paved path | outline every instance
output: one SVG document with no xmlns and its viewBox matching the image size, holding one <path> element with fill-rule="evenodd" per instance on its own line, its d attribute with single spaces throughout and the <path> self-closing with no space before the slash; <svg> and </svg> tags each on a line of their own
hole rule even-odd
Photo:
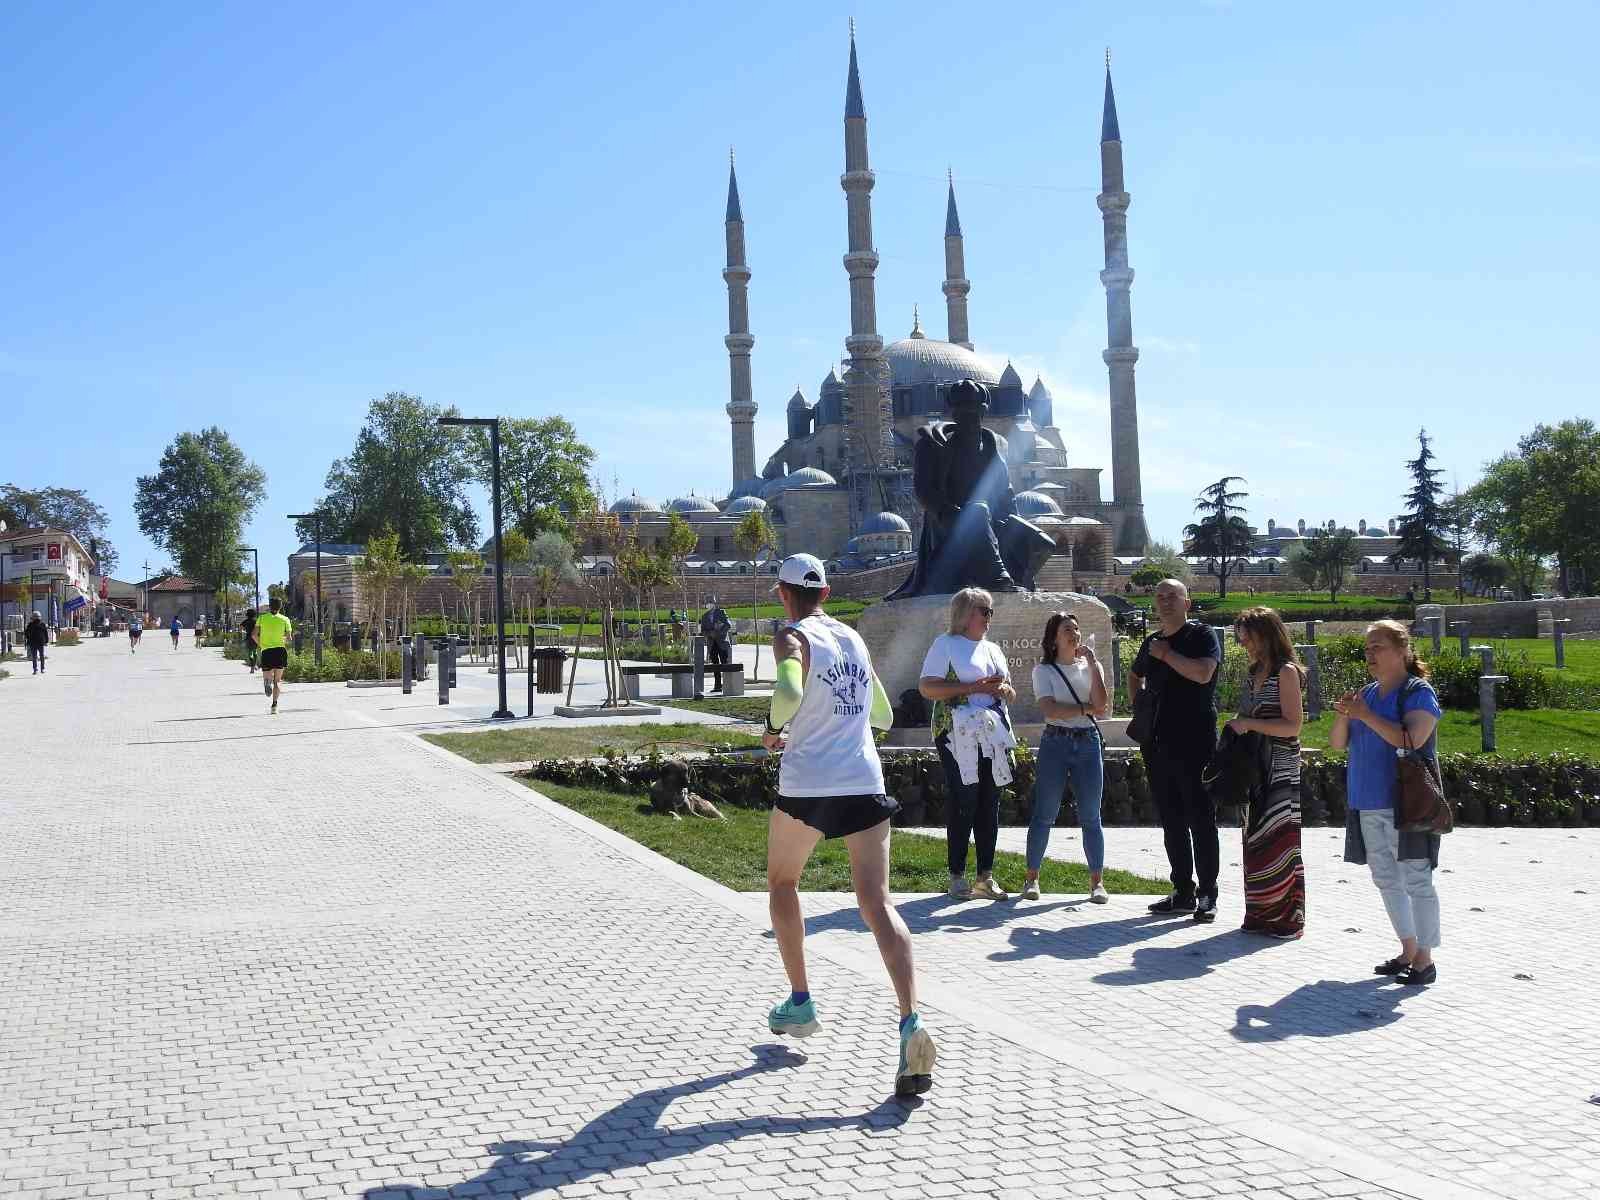
<svg viewBox="0 0 1600 1200">
<path fill-rule="evenodd" d="M 1600 1140 L 1600 1108 L 1584 1104 L 1597 1044 L 1591 997 L 1571 1002 L 1594 975 L 1593 900 L 1540 884 L 1558 872 L 1485 881 L 1480 928 L 1457 910 L 1467 881 L 1448 883 L 1446 986 L 1398 1005 L 1360 999 L 1383 1019 L 1313 1039 L 1297 995 L 1318 979 L 1355 981 L 1383 949 L 1370 898 L 1313 863 L 1313 937 L 1241 957 L 1226 950 L 1224 927 L 1147 930 L 1128 902 L 1098 913 L 1052 903 L 1002 908 L 908 899 L 928 977 L 924 1010 L 940 1042 L 939 1087 L 920 1105 L 893 1101 L 894 1011 L 868 939 L 820 897 L 814 982 L 827 1026 L 799 1055 L 771 1044 L 762 1015 L 783 989 L 760 898 L 727 892 L 394 725 L 439 720 L 437 707 L 328 685 L 290 688 L 282 716 L 270 718 L 252 678 L 214 652 L 172 651 L 157 641 L 130 657 L 120 641 L 59 651 L 49 676 L 0 682 L 10 750 L 36 766 L 0 792 L 0 1196 L 367 1196 L 1142 1196 L 1555 1196 L 1594 1190 L 1596 1171 L 1574 1148 Z M 1595 847 L 1540 833 L 1538 855 L 1574 879 Z M 1234 1036 L 1238 1003 L 1268 1000 L 1275 1039 Z M 1143 987 L 1119 987 L 1124 957 L 1160 953 Z M 1448 1115 L 1412 1111 L 1396 1132 L 1394 1107 L 1423 1092 Z M 1474 1161 L 1491 1144 L 1498 1172 Z"/>
</svg>

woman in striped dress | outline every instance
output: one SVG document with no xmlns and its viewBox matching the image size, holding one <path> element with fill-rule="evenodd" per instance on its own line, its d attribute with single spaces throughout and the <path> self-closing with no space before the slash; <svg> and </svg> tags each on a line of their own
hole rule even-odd
<svg viewBox="0 0 1600 1200">
<path fill-rule="evenodd" d="M 1303 932 L 1305 916 L 1305 884 L 1301 850 L 1300 763 L 1299 735 L 1302 725 L 1302 671 L 1287 630 L 1278 614 L 1270 608 L 1252 607 L 1239 615 L 1234 630 L 1251 663 L 1241 690 L 1239 713 L 1227 726 L 1239 733 L 1256 732 L 1266 737 L 1271 761 L 1263 782 L 1251 790 L 1243 839 L 1243 864 L 1246 910 L 1243 930 L 1286 938 L 1299 938 Z"/>
</svg>

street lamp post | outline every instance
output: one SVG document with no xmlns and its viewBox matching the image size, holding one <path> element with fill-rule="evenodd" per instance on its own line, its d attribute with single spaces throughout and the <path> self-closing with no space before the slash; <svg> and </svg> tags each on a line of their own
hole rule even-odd
<svg viewBox="0 0 1600 1200">
<path fill-rule="evenodd" d="M 502 542 L 502 512 L 500 488 L 499 418 L 473 418 L 442 416 L 437 419 L 439 426 L 462 426 L 485 427 L 489 429 L 491 444 L 496 606 L 498 696 L 499 708 L 491 715 L 495 719 L 512 719 L 514 715 L 509 709 L 507 698 L 504 598 L 504 564 Z"/>
<path fill-rule="evenodd" d="M 320 529 L 321 513 L 319 511 L 305 514 L 289 514 L 289 519 L 302 520 L 311 520 L 314 526 L 316 575 L 316 587 L 314 661 L 319 667 L 322 663 L 323 629 L 322 624 L 321 535 Z"/>
<path fill-rule="evenodd" d="M 242 552 L 250 552 L 254 557 L 253 590 L 254 599 L 253 603 L 258 611 L 260 606 L 259 591 L 259 552 L 256 547 L 241 546 L 237 549 Z"/>
</svg>

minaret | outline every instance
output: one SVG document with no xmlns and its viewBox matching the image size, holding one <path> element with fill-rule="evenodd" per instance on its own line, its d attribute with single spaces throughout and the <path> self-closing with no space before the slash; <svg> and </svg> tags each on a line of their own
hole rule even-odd
<svg viewBox="0 0 1600 1200">
<path fill-rule="evenodd" d="M 726 407 L 732 429 L 732 473 L 734 487 L 755 475 L 754 426 L 757 406 L 753 399 L 750 358 L 754 340 L 749 331 L 747 287 L 751 274 L 745 259 L 745 235 L 732 152 L 730 148 L 730 172 L 725 223 L 727 262 L 723 275 L 728 287 L 729 332 L 724 341 L 730 357 L 730 400 Z"/>
<path fill-rule="evenodd" d="M 1107 295 L 1108 346 L 1102 357 L 1108 367 L 1113 493 L 1115 506 L 1116 554 L 1142 554 L 1149 538 L 1143 512 L 1134 368 L 1140 353 L 1132 343 L 1130 289 L 1135 274 L 1128 264 L 1126 216 L 1131 197 L 1124 189 L 1122 146 L 1110 73 L 1110 55 L 1108 49 L 1101 141 L 1102 191 L 1096 199 L 1103 216 L 1105 269 L 1099 274 Z"/>
<path fill-rule="evenodd" d="M 845 170 L 840 183 L 847 196 L 848 251 L 843 260 L 849 279 L 851 306 L 851 334 L 846 338 L 847 460 L 851 475 L 852 528 L 863 513 L 893 508 L 893 498 L 887 494 L 887 480 L 879 473 L 892 465 L 890 393 L 883 343 L 876 329 L 875 272 L 879 259 L 874 249 L 870 197 L 875 180 L 869 164 L 866 122 L 852 22 L 845 113 Z"/>
<path fill-rule="evenodd" d="M 971 284 L 965 277 L 964 262 L 964 245 L 953 187 L 953 171 L 947 171 L 948 188 L 946 226 L 944 238 L 946 277 L 942 286 L 947 303 L 948 341 L 970 350 L 974 348 L 970 336 L 968 324 L 967 298 Z"/>
</svg>

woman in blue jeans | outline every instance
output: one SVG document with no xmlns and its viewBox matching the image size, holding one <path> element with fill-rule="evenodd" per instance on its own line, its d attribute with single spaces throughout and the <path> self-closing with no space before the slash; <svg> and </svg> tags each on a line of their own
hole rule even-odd
<svg viewBox="0 0 1600 1200">
<path fill-rule="evenodd" d="M 1102 743 L 1095 716 L 1107 714 L 1109 707 L 1102 668 L 1091 648 L 1083 642 L 1077 618 L 1071 613 L 1057 612 L 1048 620 L 1041 643 L 1042 656 L 1032 675 L 1034 694 L 1047 721 L 1036 764 L 1034 802 L 1027 840 L 1027 877 L 1020 897 L 1037 900 L 1040 895 L 1038 876 L 1069 779 L 1076 802 L 1091 884 L 1090 901 L 1105 904 L 1108 898 L 1102 880 L 1104 864 L 1104 838 L 1101 820 L 1103 785 Z"/>
</svg>

